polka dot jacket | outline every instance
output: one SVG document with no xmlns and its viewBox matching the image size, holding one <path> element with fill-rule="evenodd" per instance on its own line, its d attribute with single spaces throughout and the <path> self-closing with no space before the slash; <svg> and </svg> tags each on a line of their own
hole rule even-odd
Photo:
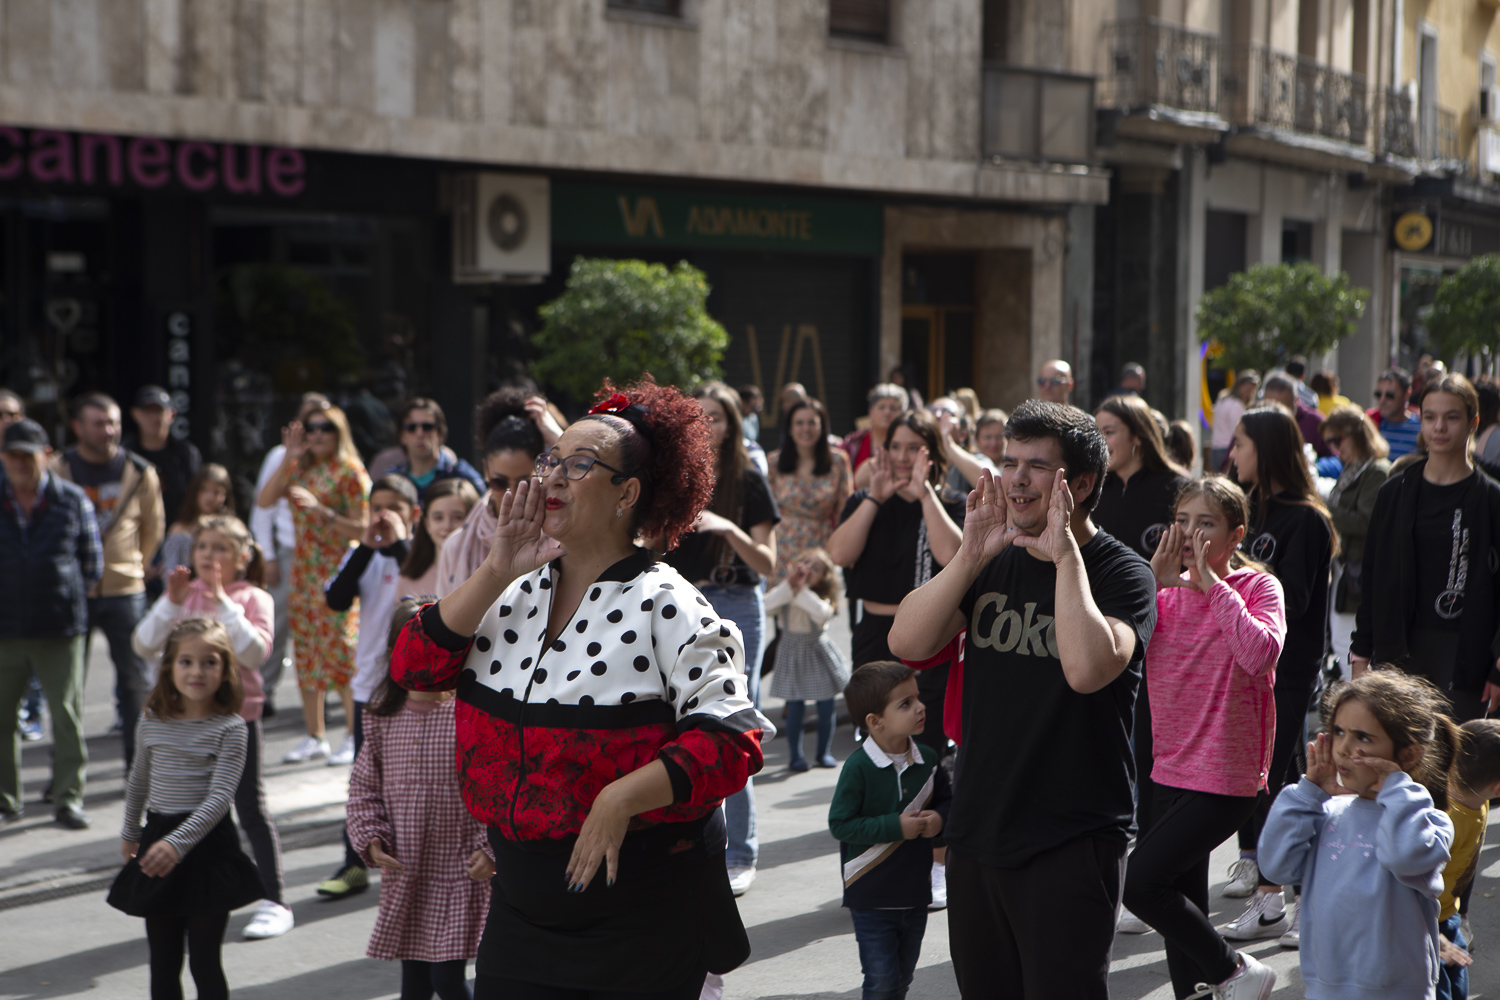
<svg viewBox="0 0 1500 1000">
<path fill-rule="evenodd" d="M 762 719 L 746 695 L 741 634 L 735 625 L 719 618 L 704 597 L 674 570 L 642 551 L 610 567 L 585 593 L 577 612 L 551 644 L 544 642 L 553 593 L 553 568 L 548 565 L 510 585 L 472 637 L 458 636 L 443 624 L 440 604 L 429 605 L 403 629 L 390 659 L 394 681 L 412 690 L 457 690 L 457 762 L 466 803 L 473 816 L 513 841 L 558 840 L 577 833 L 602 787 L 658 758 L 663 761 L 672 780 L 675 804 L 633 818 L 631 830 L 702 820 L 762 766 Z"/>
</svg>

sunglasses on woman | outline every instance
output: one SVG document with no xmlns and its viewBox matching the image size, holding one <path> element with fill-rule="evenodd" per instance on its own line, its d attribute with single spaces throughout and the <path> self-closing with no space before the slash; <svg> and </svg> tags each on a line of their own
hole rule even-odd
<svg viewBox="0 0 1500 1000">
<path fill-rule="evenodd" d="M 304 425 L 305 431 L 309 434 L 337 434 L 337 429 L 336 425 L 330 422 L 309 422 Z"/>
</svg>

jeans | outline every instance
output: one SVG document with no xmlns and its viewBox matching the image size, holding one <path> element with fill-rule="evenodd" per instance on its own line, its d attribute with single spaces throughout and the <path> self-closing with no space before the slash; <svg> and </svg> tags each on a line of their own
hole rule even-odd
<svg viewBox="0 0 1500 1000">
<path fill-rule="evenodd" d="M 1440 964 L 1438 979 L 1436 985 L 1436 1000 L 1467 1000 L 1469 991 L 1469 969 L 1465 967 L 1451 966 Z M 1457 946 L 1467 950 L 1467 943 L 1461 931 L 1461 915 L 1456 914 L 1439 924 L 1439 931 Z"/>
<path fill-rule="evenodd" d="M 33 677 L 43 685 L 52 714 L 53 749 L 52 766 L 52 801 L 55 808 L 82 805 L 87 753 L 81 722 L 84 667 L 84 636 L 37 639 L 8 639 L 0 642 L 0 811 L 12 812 L 21 810 L 21 744 L 18 726 L 18 707 Z"/>
<path fill-rule="evenodd" d="M 144 591 L 135 594 L 89 598 L 87 602 L 91 645 L 93 629 L 99 629 L 104 632 L 116 673 L 116 692 L 122 724 L 122 742 L 127 770 L 133 761 L 135 745 L 135 730 L 146 698 L 154 684 L 155 670 L 136 655 L 131 646 L 132 633 L 147 611 Z M 86 664 L 89 650 L 86 644 L 85 659 Z"/>
<path fill-rule="evenodd" d="M 902 909 L 850 909 L 858 946 L 863 976 L 861 1000 L 904 1000 L 913 978 L 927 922 L 927 911 L 922 907 Z"/>
<path fill-rule="evenodd" d="M 764 614 L 764 595 L 760 584 L 752 586 L 735 584 L 723 586 L 710 584 L 699 588 L 719 617 L 734 623 L 740 628 L 744 641 L 748 688 L 751 701 L 759 708 L 761 639 Z M 726 866 L 755 868 L 758 858 L 758 840 L 756 826 L 755 800 L 752 776 L 743 789 L 724 801 L 727 835 Z"/>
<path fill-rule="evenodd" d="M 820 761 L 830 755 L 835 726 L 835 698 L 815 702 L 817 717 L 817 744 L 816 759 Z M 795 764 L 804 760 L 803 749 L 803 724 L 806 701 L 787 701 L 787 727 L 786 732 L 789 748 L 790 762 Z"/>
</svg>

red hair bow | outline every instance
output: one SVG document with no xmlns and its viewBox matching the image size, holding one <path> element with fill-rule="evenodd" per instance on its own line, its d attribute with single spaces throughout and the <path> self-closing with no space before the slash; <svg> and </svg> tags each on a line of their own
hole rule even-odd
<svg viewBox="0 0 1500 1000">
<path fill-rule="evenodd" d="M 591 414 L 621 414 L 632 404 L 624 394 L 616 393 L 607 399 L 597 404 L 587 412 Z"/>
</svg>

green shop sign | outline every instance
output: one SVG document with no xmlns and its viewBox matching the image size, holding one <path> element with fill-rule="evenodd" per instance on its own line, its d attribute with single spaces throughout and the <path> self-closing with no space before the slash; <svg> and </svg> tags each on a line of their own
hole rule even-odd
<svg viewBox="0 0 1500 1000">
<path fill-rule="evenodd" d="M 552 181 L 551 188 L 551 238 L 554 245 L 579 244 L 773 250 L 866 255 L 878 255 L 882 250 L 882 210 L 878 204 L 788 197 L 741 195 Z"/>
</svg>

